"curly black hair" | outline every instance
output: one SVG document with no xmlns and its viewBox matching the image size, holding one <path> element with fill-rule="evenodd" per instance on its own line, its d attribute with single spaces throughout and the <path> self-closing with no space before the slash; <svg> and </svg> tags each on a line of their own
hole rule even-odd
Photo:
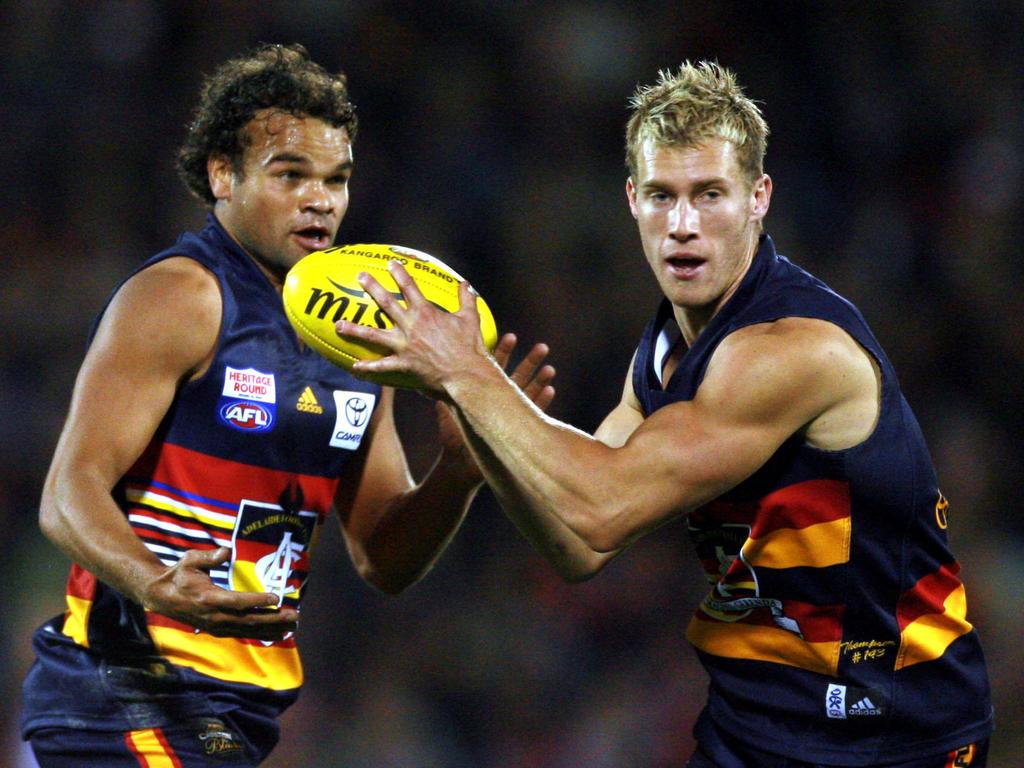
<svg viewBox="0 0 1024 768">
<path fill-rule="evenodd" d="M 349 101 L 346 76 L 342 73 L 332 74 L 311 59 L 306 49 L 300 44 L 285 45 L 269 44 L 255 49 L 246 55 L 227 61 L 205 80 L 186 138 L 177 155 L 177 171 L 192 193 L 211 207 L 216 201 L 209 186 L 207 163 L 209 156 L 229 157 L 236 172 L 241 172 L 243 153 L 248 143 L 243 129 L 261 109 L 274 108 L 297 116 L 317 118 L 336 128 L 345 128 L 354 141 L 357 124 L 354 105 Z"/>
</svg>

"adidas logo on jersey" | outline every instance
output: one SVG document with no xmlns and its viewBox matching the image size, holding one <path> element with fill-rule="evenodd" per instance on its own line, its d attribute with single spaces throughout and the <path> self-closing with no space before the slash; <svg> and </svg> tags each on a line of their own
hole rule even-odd
<svg viewBox="0 0 1024 768">
<path fill-rule="evenodd" d="M 297 411 L 318 414 L 322 414 L 324 410 L 317 400 L 310 386 L 307 386 L 300 396 L 296 404 Z"/>
<path fill-rule="evenodd" d="M 881 709 L 877 707 L 868 697 L 864 697 L 850 707 L 848 711 L 848 716 L 871 715 L 882 715 Z"/>
<path fill-rule="evenodd" d="M 886 698 L 879 689 L 871 688 L 856 688 L 837 683 L 833 683 L 826 688 L 825 701 L 825 713 L 828 718 L 839 719 L 845 719 L 849 717 L 870 716 L 885 716 Z M 852 701 L 856 703 L 849 704 Z"/>
</svg>

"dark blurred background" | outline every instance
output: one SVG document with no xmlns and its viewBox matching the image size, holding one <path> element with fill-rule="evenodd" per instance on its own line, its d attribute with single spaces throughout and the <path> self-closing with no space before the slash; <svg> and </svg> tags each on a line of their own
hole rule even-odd
<svg viewBox="0 0 1024 768">
<path fill-rule="evenodd" d="M 1014 588 L 1024 580 L 1024 517 L 1020 513 L 1024 301 L 1019 280 L 1024 164 L 1024 5 L 1001 0 L 891 3 L 611 2 L 172 2 L 104 0 L 76 3 L 8 0 L 0 5 L 3 158 L 0 162 L 0 524 L 7 542 L 0 572 L 7 594 L 0 630 L 0 765 L 32 766 L 16 736 L 19 683 L 30 661 L 29 632 L 61 609 L 67 562 L 38 532 L 35 507 L 92 319 L 117 281 L 138 262 L 202 222 L 203 212 L 176 178 L 172 163 L 202 75 L 256 42 L 301 42 L 327 67 L 346 70 L 361 121 L 350 210 L 338 242 L 393 242 L 432 252 L 471 278 L 506 330 L 549 343 L 560 375 L 553 415 L 591 431 L 617 401 L 633 347 L 658 298 L 624 200 L 623 128 L 632 89 L 685 59 L 713 58 L 736 70 L 772 126 L 766 167 L 777 189 L 766 225 L 781 251 L 860 305 L 887 350 L 928 437 L 951 508 L 950 539 L 963 565 L 970 611 L 988 653 L 998 712 L 991 766 L 1024 766 L 1020 600 Z M 309 683 L 268 766 L 555 768 L 679 765 L 691 746 L 690 728 L 707 685 L 682 634 L 703 587 L 682 524 L 665 526 L 584 585 L 566 586 L 528 549 L 485 491 L 435 572 L 399 598 L 382 597 L 357 579 L 332 525 L 319 550 L 300 633 Z M 432 411 L 426 399 L 408 393 L 399 404 L 411 462 L 420 473 L 432 458 Z"/>
</svg>

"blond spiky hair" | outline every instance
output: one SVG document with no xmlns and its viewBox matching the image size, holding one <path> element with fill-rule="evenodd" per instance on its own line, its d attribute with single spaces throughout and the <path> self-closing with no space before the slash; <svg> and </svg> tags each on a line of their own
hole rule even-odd
<svg viewBox="0 0 1024 768">
<path fill-rule="evenodd" d="M 715 62 L 701 61 L 695 64 L 685 61 L 676 73 L 661 69 L 656 85 L 638 87 L 628 103 L 632 111 L 627 124 L 626 139 L 626 161 L 631 176 L 636 179 L 638 154 L 643 143 L 649 140 L 660 146 L 689 148 L 716 137 L 730 141 L 737 147 L 737 158 L 741 169 L 751 182 L 761 175 L 769 130 L 757 105 L 743 93 L 734 73 Z"/>
</svg>

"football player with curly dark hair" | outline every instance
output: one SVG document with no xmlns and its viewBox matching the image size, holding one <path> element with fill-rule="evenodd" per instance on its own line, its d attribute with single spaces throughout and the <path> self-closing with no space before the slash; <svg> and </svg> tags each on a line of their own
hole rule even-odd
<svg viewBox="0 0 1024 768">
<path fill-rule="evenodd" d="M 242 130 L 260 111 L 269 109 L 319 120 L 337 129 L 344 129 L 351 142 L 356 138 L 357 120 L 354 106 L 349 100 L 346 77 L 343 73 L 331 74 L 321 65 L 311 60 L 304 46 L 295 44 L 290 46 L 270 45 L 258 49 L 252 55 L 227 61 L 204 84 L 185 141 L 177 154 L 178 171 L 188 187 L 200 200 L 211 206 L 216 203 L 207 175 L 207 162 L 210 155 L 229 158 L 236 173 L 243 172 L 243 156 L 250 139 Z"/>
<path fill-rule="evenodd" d="M 483 478 L 447 408 L 438 408 L 439 455 L 420 482 L 413 481 L 395 424 L 392 389 L 358 380 L 300 344 L 282 309 L 280 292 L 285 274 L 301 257 L 332 245 L 348 206 L 356 121 L 343 74 L 330 74 L 298 46 L 269 45 L 225 64 L 208 78 L 178 162 L 187 186 L 211 208 L 205 226 L 144 262 L 116 289 L 95 325 L 43 491 L 40 528 L 72 561 L 65 612 L 43 625 L 33 637 L 36 660 L 25 681 L 23 730 L 42 768 L 73 766 L 256 766 L 278 741 L 277 717 L 295 700 L 304 677 L 295 638 L 303 592 L 320 526 L 336 510 L 347 549 L 361 577 L 384 592 L 397 593 L 427 573 L 459 526 Z M 542 409 L 553 397 L 544 345 L 536 345 L 511 374 Z M 494 354 L 505 365 L 516 339 L 506 334 Z"/>
</svg>

